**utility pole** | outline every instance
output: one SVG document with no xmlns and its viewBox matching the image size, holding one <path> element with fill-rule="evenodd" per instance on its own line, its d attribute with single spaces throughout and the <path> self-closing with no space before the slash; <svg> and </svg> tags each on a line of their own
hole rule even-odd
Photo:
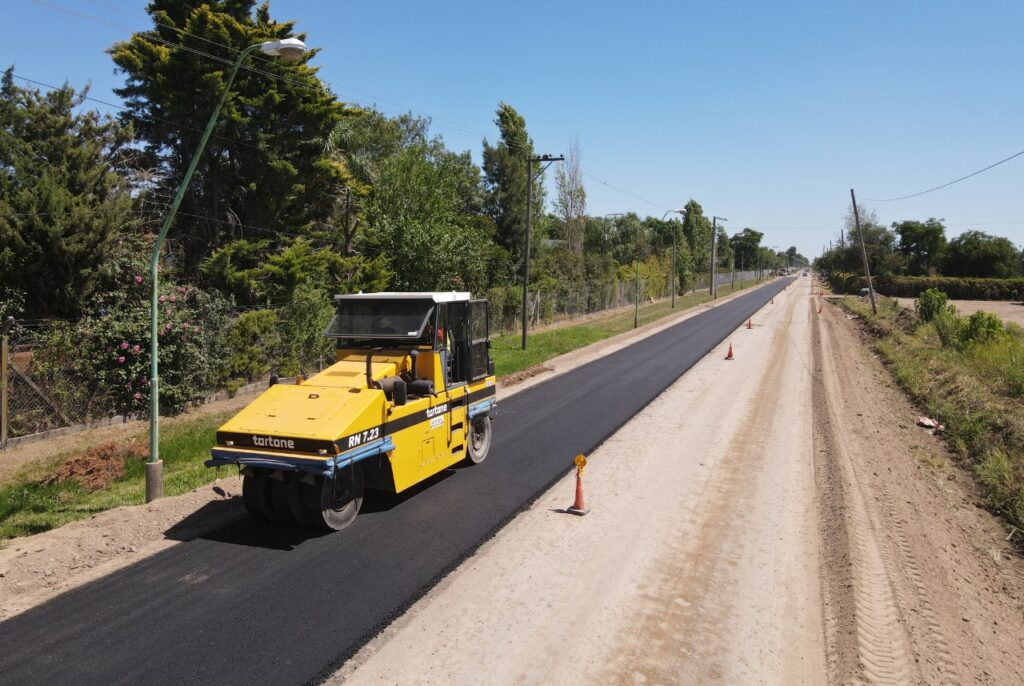
<svg viewBox="0 0 1024 686">
<path fill-rule="evenodd" d="M 859 219 L 859 213 L 855 197 L 854 189 L 850 189 L 851 198 L 853 205 L 853 209 L 856 227 L 860 241 L 863 263 L 873 314 L 877 316 L 877 310 L 872 282 L 869 267 L 863 233 Z"/>
<path fill-rule="evenodd" d="M 530 245 L 532 218 L 532 188 L 535 178 L 533 174 L 533 163 L 547 163 L 537 174 L 538 178 L 552 162 L 564 160 L 564 156 L 555 157 L 545 154 L 539 157 L 527 157 L 527 193 L 526 226 L 524 266 L 522 317 L 522 351 L 527 349 L 529 279 Z"/>
</svg>

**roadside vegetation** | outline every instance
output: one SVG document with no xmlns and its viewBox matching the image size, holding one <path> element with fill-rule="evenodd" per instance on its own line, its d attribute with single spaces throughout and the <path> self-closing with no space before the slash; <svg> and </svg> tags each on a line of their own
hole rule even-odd
<svg viewBox="0 0 1024 686">
<path fill-rule="evenodd" d="M 62 454 L 35 463 L 0 485 L 0 545 L 8 539 L 46 531 L 118 506 L 139 505 L 144 502 L 144 463 L 148 450 L 147 433 L 141 432 L 127 442 L 99 444 L 85 450 Z M 514 373 L 598 341 L 632 329 L 634 313 L 628 308 L 586 322 L 556 327 L 530 335 L 528 351 L 522 351 L 519 334 L 506 334 L 495 337 L 492 352 L 499 377 Z M 164 490 L 167 497 L 182 494 L 235 472 L 229 468 L 208 469 L 203 465 L 215 440 L 216 429 L 228 419 L 232 412 L 176 422 L 162 429 L 160 453 L 164 463 Z M 696 292 L 678 297 L 676 309 L 672 309 L 670 299 L 641 306 L 639 321 L 643 325 L 710 301 L 708 292 Z M 755 280 L 719 287 L 721 296 L 755 285 Z"/>
<path fill-rule="evenodd" d="M 842 306 L 861 318 L 875 338 L 874 347 L 888 364 L 899 384 L 922 406 L 928 415 L 944 424 L 946 441 L 984 490 L 989 506 L 1018 528 L 1024 528 L 1024 342 L 1024 329 L 981 311 L 965 317 L 957 312 L 942 292 L 932 289 L 924 291 L 916 302 L 916 313 L 911 313 L 890 300 L 879 298 L 878 316 L 873 316 L 869 306 L 862 299 L 847 297 L 841 301 Z"/>
</svg>

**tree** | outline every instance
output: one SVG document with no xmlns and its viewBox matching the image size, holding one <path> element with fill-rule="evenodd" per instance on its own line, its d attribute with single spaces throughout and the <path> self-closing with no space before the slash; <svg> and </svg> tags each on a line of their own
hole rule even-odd
<svg viewBox="0 0 1024 686">
<path fill-rule="evenodd" d="M 512 255 L 518 262 L 522 262 L 525 245 L 525 216 L 527 200 L 527 160 L 534 155 L 532 140 L 528 136 L 525 119 L 510 105 L 501 102 L 497 108 L 495 122 L 499 130 L 499 142 L 493 147 L 484 139 L 483 144 L 483 171 L 486 189 L 485 210 L 496 226 L 496 241 Z M 543 215 L 544 189 L 539 177 L 534 183 L 533 194 L 533 217 L 536 222 Z"/>
<path fill-rule="evenodd" d="M 570 145 L 565 160 L 556 170 L 556 178 L 557 194 L 555 202 L 555 211 L 562 223 L 562 235 L 570 251 L 578 255 L 582 255 L 584 226 L 586 214 L 586 193 L 583 183 L 580 162 L 580 149 L 578 140 L 574 139 Z"/>
<path fill-rule="evenodd" d="M 860 219 L 860 226 L 870 269 L 872 276 L 877 276 L 900 273 L 904 266 L 903 256 L 896 251 L 897 238 L 895 233 L 887 229 L 879 224 L 875 212 L 858 204 L 858 211 Z M 863 275 L 863 258 L 852 205 L 850 205 L 844 217 L 846 241 L 840 255 L 840 262 L 846 270 Z"/>
<path fill-rule="evenodd" d="M 947 246 L 944 226 L 940 219 L 930 218 L 924 222 L 909 220 L 893 223 L 892 226 L 899 238 L 898 250 L 906 259 L 907 271 L 911 276 L 933 275 L 942 264 Z"/>
<path fill-rule="evenodd" d="M 494 227 L 487 218 L 467 212 L 467 195 L 474 192 L 479 181 L 479 169 L 472 163 L 469 153 L 455 153 L 445 149 L 439 138 L 428 143 L 409 146 L 383 164 L 367 208 L 367 237 L 386 259 L 394 275 L 391 286 L 397 290 L 483 290 L 489 283 L 489 262 Z"/>
<path fill-rule="evenodd" d="M 949 276 L 1007 278 L 1018 274 L 1018 259 L 1019 251 L 1008 238 L 997 237 L 972 229 L 949 241 L 943 272 Z"/>
<path fill-rule="evenodd" d="M 334 210 L 337 188 L 345 183 L 345 167 L 330 157 L 323 144 L 346 111 L 307 63 L 316 55 L 312 50 L 297 65 L 251 56 L 232 85 L 215 130 L 182 203 L 172 235 L 184 243 L 185 271 L 195 268 L 209 251 L 234 238 L 243 237 L 249 226 L 295 232 L 314 222 L 326 221 Z M 167 198 L 174 192 L 196 150 L 212 108 L 224 91 L 231 66 L 242 49 L 254 44 L 295 35 L 294 23 L 272 21 L 267 3 L 254 10 L 255 0 L 154 0 L 146 8 L 155 26 L 111 47 L 112 61 L 126 77 L 125 87 L 116 90 L 127 105 L 121 119 L 135 127 L 149 166 L 160 170 L 155 195 Z M 263 235 L 277 241 L 273 231 Z"/>
<path fill-rule="evenodd" d="M 748 227 L 744 229 L 730 238 L 729 242 L 734 252 L 734 257 L 735 265 L 742 269 L 750 270 L 757 260 L 757 252 L 764 234 Z"/>
<path fill-rule="evenodd" d="M 13 276 L 21 295 L 16 295 L 5 277 L 0 288 L 0 300 L 24 299 L 23 313 L 30 318 L 52 316 L 77 317 L 95 289 L 101 267 L 109 255 L 115 237 L 132 225 L 131 199 L 127 184 L 118 171 L 129 149 L 131 129 L 93 111 L 76 111 L 87 96 L 88 87 L 77 94 L 69 85 L 44 94 L 14 85 L 12 67 L 5 71 L 0 88 L 0 222 L 0 273 Z"/>
<path fill-rule="evenodd" d="M 731 268 L 734 255 L 733 249 L 724 227 L 719 226 L 717 230 L 716 245 L 717 267 L 722 268 Z"/>
<path fill-rule="evenodd" d="M 697 273 L 709 270 L 712 227 L 711 221 L 704 216 L 701 205 L 696 201 L 692 199 L 685 206 L 686 211 L 683 223 L 683 234 L 686 239 L 694 264 L 694 269 Z"/>
<path fill-rule="evenodd" d="M 800 254 L 795 246 L 790 246 L 785 252 L 785 265 L 788 267 L 801 267 L 809 264 L 809 261 L 801 254 Z"/>
</svg>

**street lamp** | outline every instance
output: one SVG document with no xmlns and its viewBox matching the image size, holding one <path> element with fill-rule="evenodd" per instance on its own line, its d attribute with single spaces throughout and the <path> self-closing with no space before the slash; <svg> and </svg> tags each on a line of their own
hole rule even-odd
<svg viewBox="0 0 1024 686">
<path fill-rule="evenodd" d="M 673 225 L 672 236 L 672 247 L 673 251 L 672 256 L 671 294 L 672 303 L 670 307 L 675 308 L 676 292 L 675 286 L 676 270 L 676 231 Z M 686 218 L 686 208 L 672 209 L 665 212 L 661 221 L 664 222 L 670 213 L 676 213 Z"/>
<path fill-rule="evenodd" d="M 522 335 L 522 350 L 527 350 L 528 300 L 531 226 L 532 220 L 532 186 L 535 178 L 539 178 L 552 163 L 558 161 L 564 161 L 564 156 L 560 155 L 556 157 L 548 154 L 544 154 L 538 157 L 527 157 L 527 200 L 523 290 Z M 534 176 L 532 169 L 533 163 L 548 163 Z"/>
<path fill-rule="evenodd" d="M 257 49 L 266 55 L 276 57 L 287 63 L 297 62 L 308 50 L 304 42 L 296 38 L 286 38 L 248 46 L 238 55 L 219 101 L 212 113 L 197 149 L 183 178 L 153 246 L 151 260 L 152 297 L 151 302 L 150 451 L 146 466 L 146 503 L 163 496 L 162 463 L 159 457 L 159 403 L 158 342 L 158 266 L 161 247 L 210 136 L 234 79 L 244 59 Z"/>
</svg>

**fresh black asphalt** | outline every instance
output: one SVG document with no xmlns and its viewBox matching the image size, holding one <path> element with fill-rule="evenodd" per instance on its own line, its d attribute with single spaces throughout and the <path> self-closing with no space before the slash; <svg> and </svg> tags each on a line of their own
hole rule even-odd
<svg viewBox="0 0 1024 686">
<path fill-rule="evenodd" d="M 482 465 L 449 471 L 412 494 L 368 501 L 354 524 L 342 532 L 318 536 L 297 528 L 258 525 L 243 515 L 212 532 L 180 544 L 64 595 L 0 624 L 0 684 L 302 684 L 324 678 L 569 469 L 576 453 L 589 453 L 777 294 L 790 279 L 778 280 L 563 375 L 499 401 L 490 455 Z M 238 509 L 236 503 L 222 502 L 206 506 Z M 734 338 L 742 352 L 742 336 Z"/>
</svg>

